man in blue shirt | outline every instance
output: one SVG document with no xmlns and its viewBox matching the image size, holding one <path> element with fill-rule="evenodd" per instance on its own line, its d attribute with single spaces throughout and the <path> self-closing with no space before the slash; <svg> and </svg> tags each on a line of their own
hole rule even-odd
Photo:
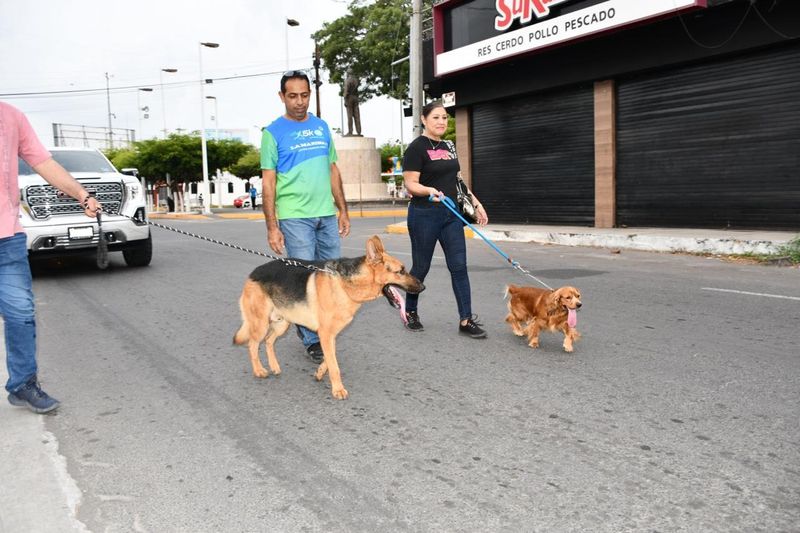
<svg viewBox="0 0 800 533">
<path fill-rule="evenodd" d="M 261 160 L 262 176 L 262 206 L 266 219 L 269 247 L 278 254 L 286 252 L 289 257 L 308 260 L 336 259 L 340 257 L 340 239 L 350 233 L 350 223 L 340 173 L 336 164 L 337 156 L 330 130 L 326 123 L 308 112 L 311 92 L 309 78 L 304 71 L 288 71 L 282 76 L 279 96 L 287 112 L 262 130 Z M 317 365 L 323 361 L 323 352 L 317 334 L 298 325 L 298 333 L 310 357 Z"/>
<path fill-rule="evenodd" d="M 251 205 L 252 209 L 254 210 L 256 209 L 257 197 L 257 191 L 255 187 L 251 186 L 249 193 L 250 193 Z"/>
</svg>

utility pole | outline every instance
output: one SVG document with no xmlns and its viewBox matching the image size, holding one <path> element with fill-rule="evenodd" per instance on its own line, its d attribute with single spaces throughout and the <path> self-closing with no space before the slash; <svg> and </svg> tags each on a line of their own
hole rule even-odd
<svg viewBox="0 0 800 533">
<path fill-rule="evenodd" d="M 316 97 L 316 113 L 318 118 L 321 118 L 320 86 L 322 85 L 319 75 L 320 59 L 320 51 L 318 43 L 315 41 L 314 63 L 313 61 L 315 72 L 315 77 L 314 81 Z"/>
<path fill-rule="evenodd" d="M 412 139 L 420 135 L 421 131 L 420 117 L 423 104 L 422 77 L 422 47 L 421 16 L 422 0 L 412 0 L 412 12 L 410 28 L 410 78 L 409 83 L 410 95 L 412 102 Z"/>
<path fill-rule="evenodd" d="M 107 101 L 108 118 L 109 134 L 109 146 L 112 150 L 114 148 L 113 141 L 112 117 L 110 100 L 109 73 L 105 72 L 106 83 Z"/>
</svg>

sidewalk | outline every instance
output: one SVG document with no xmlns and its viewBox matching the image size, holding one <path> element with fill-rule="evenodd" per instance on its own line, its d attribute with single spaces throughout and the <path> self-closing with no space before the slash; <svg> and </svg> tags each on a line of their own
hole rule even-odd
<svg viewBox="0 0 800 533">
<path fill-rule="evenodd" d="M 87 532 L 85 526 L 77 520 L 76 513 L 82 497 L 80 490 L 68 473 L 65 458 L 58 453 L 58 441 L 45 427 L 46 417 L 59 415 L 37 415 L 24 408 L 11 406 L 6 399 L 6 393 L 3 388 L 0 400 L 0 484 L 0 533 L 30 532 L 34 531 L 44 533 Z M 0 329 L 0 356 L 5 360 L 5 339 Z M 8 378 L 4 363 L 0 368 L 0 382 L 5 384 Z"/>
<path fill-rule="evenodd" d="M 704 253 L 725 255 L 738 254 L 774 254 L 799 234 L 792 232 L 666 228 L 609 228 L 605 229 L 582 227 L 502 224 L 490 224 L 483 228 L 478 228 L 485 237 L 493 241 L 522 242 L 529 242 L 570 246 L 583 246 L 646 251 L 669 252 Z M 390 233 L 408 233 L 405 222 L 390 225 L 387 229 Z M 466 228 L 467 237 L 481 238 Z"/>
<path fill-rule="evenodd" d="M 800 235 L 800 231 L 777 231 L 665 228 L 599 228 L 572 226 L 521 225 L 509 224 L 490 224 L 483 228 L 478 228 L 489 240 L 500 242 L 527 242 L 573 246 L 585 246 L 624 250 L 717 254 L 721 255 L 742 254 L 777 254 L 781 248 Z M 349 205 L 350 218 L 371 217 L 396 217 L 398 222 L 387 225 L 386 232 L 396 234 L 406 234 L 406 208 L 401 205 L 381 204 L 371 204 L 363 206 Z M 239 209 L 220 209 L 208 216 L 189 213 L 150 213 L 152 219 L 172 218 L 177 219 L 264 219 L 261 211 L 247 211 Z M 468 238 L 481 238 L 467 227 L 464 231 Z"/>
</svg>

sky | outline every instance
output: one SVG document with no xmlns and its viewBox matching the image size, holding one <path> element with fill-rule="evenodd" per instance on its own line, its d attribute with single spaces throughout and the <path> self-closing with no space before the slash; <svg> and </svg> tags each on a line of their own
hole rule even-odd
<svg viewBox="0 0 800 533">
<path fill-rule="evenodd" d="M 160 137 L 165 118 L 167 130 L 198 131 L 204 116 L 206 129 L 214 129 L 214 100 L 206 100 L 205 115 L 200 110 L 200 62 L 202 53 L 202 78 L 225 78 L 247 76 L 205 84 L 205 95 L 216 96 L 218 128 L 247 130 L 250 143 L 260 144 L 260 129 L 286 111 L 278 96 L 280 75 L 288 69 L 312 69 L 314 43 L 310 34 L 347 13 L 347 0 L 73 0 L 0 0 L 0 99 L 24 111 L 45 146 L 54 145 L 52 123 L 108 127 L 109 114 L 106 87 L 106 72 L 109 79 L 112 126 L 137 130 L 136 139 Z M 411 121 L 403 118 L 399 101 L 381 97 L 360 105 L 363 136 L 376 138 L 376 145 L 401 139 L 411 141 Z M 329 84 L 327 72 L 321 69 L 323 84 L 320 90 L 321 116 L 333 129 L 342 128 L 345 118 L 338 86 Z M 40 93 L 97 89 L 89 93 L 11 96 L 16 93 Z M 140 120 L 137 107 L 149 106 L 149 118 Z M 200 42 L 220 43 L 216 49 L 201 47 Z M 286 18 L 297 20 L 300 26 L 288 27 Z M 177 68 L 177 73 L 161 73 L 162 68 Z M 316 111 L 316 98 L 312 96 L 310 111 Z M 137 88 L 153 88 L 150 93 Z"/>
</svg>

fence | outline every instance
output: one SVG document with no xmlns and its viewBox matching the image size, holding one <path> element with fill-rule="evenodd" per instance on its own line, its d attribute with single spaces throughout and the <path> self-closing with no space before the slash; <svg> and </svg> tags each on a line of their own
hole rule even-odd
<svg viewBox="0 0 800 533">
<path fill-rule="evenodd" d="M 99 149 L 118 148 L 129 148 L 135 140 L 135 130 L 131 129 L 100 127 L 53 123 L 54 146 L 101 148 Z"/>
</svg>

